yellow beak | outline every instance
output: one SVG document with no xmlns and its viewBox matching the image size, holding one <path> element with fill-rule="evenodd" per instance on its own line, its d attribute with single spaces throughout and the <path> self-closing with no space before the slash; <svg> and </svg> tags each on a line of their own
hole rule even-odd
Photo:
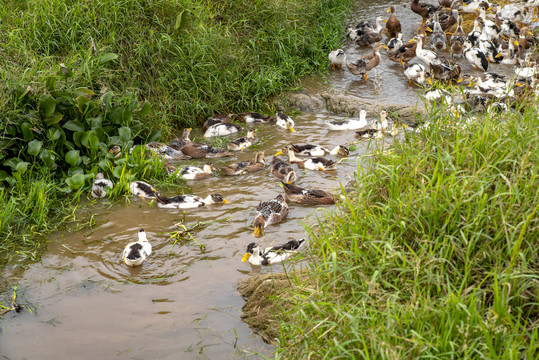
<svg viewBox="0 0 539 360">
<path fill-rule="evenodd" d="M 462 77 L 461 79 L 460 77 L 457 81 L 457 83 L 459 83 L 463 81 Z"/>
<path fill-rule="evenodd" d="M 250 258 L 251 254 L 249 253 L 244 253 L 246 254 L 242 257 L 241 261 L 244 262 L 245 262 Z"/>
<path fill-rule="evenodd" d="M 282 151 L 280 150 L 274 155 L 277 156 L 282 154 Z"/>
<path fill-rule="evenodd" d="M 429 84 L 430 85 L 432 85 L 432 81 L 431 78 L 428 78 L 427 81 Z"/>
<path fill-rule="evenodd" d="M 391 12 L 391 8 L 387 8 L 389 9 L 385 12 L 387 13 L 390 13 Z"/>
<path fill-rule="evenodd" d="M 113 150 L 111 149 L 110 148 L 109 153 L 113 153 Z"/>
<path fill-rule="evenodd" d="M 323 167 L 319 166 L 318 169 L 320 171 L 324 171 L 325 169 Z"/>
<path fill-rule="evenodd" d="M 254 236 L 256 237 L 260 237 L 261 235 L 261 229 L 257 227 L 255 227 L 254 232 Z"/>
<path fill-rule="evenodd" d="M 223 199 L 223 203 L 226 204 L 230 202 L 225 199 Z"/>
<path fill-rule="evenodd" d="M 290 127 L 290 131 L 293 133 L 296 132 L 294 128 L 292 127 Z"/>
</svg>

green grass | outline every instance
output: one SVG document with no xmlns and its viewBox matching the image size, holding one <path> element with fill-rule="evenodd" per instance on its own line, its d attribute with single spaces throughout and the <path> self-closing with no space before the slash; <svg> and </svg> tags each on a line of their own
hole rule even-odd
<svg viewBox="0 0 539 360">
<path fill-rule="evenodd" d="M 361 185 L 356 193 L 347 197 L 340 208 L 310 228 L 315 259 L 310 280 L 298 284 L 292 295 L 293 310 L 280 314 L 279 348 L 275 358 L 374 359 L 447 358 L 534 359 L 539 357 L 539 158 L 537 151 L 539 121 L 536 106 L 526 106 L 521 113 L 483 116 L 465 128 L 455 125 L 455 118 L 443 111 L 427 115 L 434 122 L 429 131 L 419 134 L 410 134 L 396 143 L 389 154 L 378 154 L 357 181 Z"/>
</svg>

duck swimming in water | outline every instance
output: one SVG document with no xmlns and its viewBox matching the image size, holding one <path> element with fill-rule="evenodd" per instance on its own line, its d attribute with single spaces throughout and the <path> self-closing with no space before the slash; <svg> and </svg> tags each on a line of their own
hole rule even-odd
<svg viewBox="0 0 539 360">
<path fill-rule="evenodd" d="M 176 196 L 172 197 L 167 197 L 157 194 L 156 198 L 158 207 L 162 208 L 177 209 L 184 209 L 202 207 L 207 205 L 218 204 L 222 203 L 225 204 L 229 202 L 220 194 L 216 193 L 217 194 L 210 194 L 204 199 L 198 196 L 189 194 Z"/>
<path fill-rule="evenodd" d="M 306 242 L 305 238 L 298 240 L 292 240 L 282 245 L 270 247 L 263 249 L 256 243 L 250 243 L 247 247 L 246 252 L 241 261 L 244 262 L 248 260 L 251 264 L 257 266 L 261 265 L 265 266 L 281 262 L 299 251 L 303 247 Z"/>
<path fill-rule="evenodd" d="M 147 238 L 146 233 L 144 229 L 140 229 L 138 233 L 138 241 L 129 243 L 125 248 L 122 255 L 123 261 L 129 266 L 133 267 L 141 265 L 152 252 L 152 247 Z"/>
<path fill-rule="evenodd" d="M 108 179 L 106 179 L 102 173 L 98 173 L 95 178 L 95 180 L 92 186 L 91 193 L 94 198 L 102 198 L 106 196 L 108 192 L 112 190 L 114 187 L 114 185 L 112 181 Z"/>
<path fill-rule="evenodd" d="M 288 205 L 282 195 L 279 195 L 272 200 L 260 202 L 257 207 L 256 212 L 254 218 L 254 236 L 259 237 L 264 234 L 264 230 L 268 225 L 278 223 L 286 218 L 289 210 Z"/>
</svg>

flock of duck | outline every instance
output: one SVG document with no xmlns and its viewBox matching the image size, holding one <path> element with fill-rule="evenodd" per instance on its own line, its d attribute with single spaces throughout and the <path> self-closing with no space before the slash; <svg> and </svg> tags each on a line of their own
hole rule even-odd
<svg viewBox="0 0 539 360">
<path fill-rule="evenodd" d="M 460 66 L 444 56 L 448 47 L 452 58 L 462 56 L 472 63 L 476 69 L 487 70 L 490 63 L 521 64 L 515 71 L 515 79 L 507 80 L 492 72 L 467 79 L 473 89 L 462 94 L 485 106 L 494 102 L 500 103 L 515 96 L 516 84 L 535 89 L 537 69 L 532 53 L 526 51 L 536 42 L 526 26 L 533 20 L 539 0 L 530 1 L 522 5 L 492 6 L 486 1 L 439 0 L 440 7 L 412 0 L 411 10 L 423 17 L 416 36 L 407 43 L 403 43 L 401 28 L 394 5 L 388 9 L 389 19 L 377 18 L 375 27 L 364 21 L 348 31 L 348 37 L 360 46 L 373 46 L 373 53 L 363 57 L 352 63 L 346 62 L 345 52 L 341 49 L 330 52 L 329 59 L 334 69 L 341 69 L 345 63 L 351 74 L 363 76 L 366 81 L 368 72 L 380 63 L 380 48 L 387 48 L 389 59 L 402 63 L 408 81 L 422 85 L 433 80 L 461 81 Z M 284 194 L 258 204 L 253 221 L 255 237 L 263 236 L 266 226 L 284 221 L 289 213 L 288 202 L 312 205 L 333 204 L 336 196 L 323 190 L 302 188 L 293 184 L 298 178 L 293 166 L 314 171 L 333 171 L 338 163 L 324 155 L 349 156 L 349 151 L 343 144 L 332 149 L 316 144 L 290 144 L 275 154 L 269 164 L 270 172 L 282 183 Z M 182 137 L 174 139 L 170 144 L 154 142 L 145 145 L 152 153 L 164 157 L 167 174 L 186 180 L 201 180 L 213 176 L 215 169 L 211 163 L 204 163 L 202 167 L 186 166 L 179 169 L 170 163 L 170 160 L 227 158 L 254 145 L 259 140 L 252 126 L 245 135 L 229 142 L 226 150 L 190 140 L 191 128 L 184 129 Z M 235 135 L 244 130 L 243 123 L 250 126 L 263 123 L 270 123 L 294 133 L 295 122 L 288 116 L 279 112 L 272 116 L 249 112 L 238 114 L 221 114 L 210 117 L 204 124 L 204 138 Z M 358 139 L 396 136 L 405 124 L 392 117 L 385 111 L 381 111 L 379 118 L 373 121 L 367 119 L 365 110 L 361 110 L 358 118 L 327 122 L 328 130 L 354 130 Z M 132 181 L 129 192 L 142 198 L 155 199 L 158 207 L 173 209 L 185 209 L 229 202 L 220 194 L 210 194 L 205 198 L 187 194 L 170 197 L 163 196 L 151 185 L 143 181 Z M 281 245 L 264 248 L 253 242 L 248 245 L 243 260 L 255 265 L 265 265 L 280 262 L 299 250 L 307 241 L 293 240 Z M 138 240 L 127 245 L 123 253 L 123 261 L 130 266 L 140 266 L 153 250 L 142 228 L 138 234 Z M 252 161 L 234 162 L 220 168 L 221 175 L 238 176 L 263 170 L 267 166 L 264 151 L 257 151 Z M 97 198 L 104 197 L 115 185 L 101 173 L 96 176 L 91 195 Z M 452 97 L 442 89 L 431 89 L 425 95 L 430 101 L 443 98 L 460 111 L 464 105 L 451 102 Z M 462 29 L 462 17 L 459 13 L 472 13 L 475 17 L 473 30 L 467 36 Z M 424 63 L 408 64 L 415 56 Z M 498 10 L 489 17 L 486 12 L 494 7 Z M 110 150 L 120 156 L 121 149 L 117 147 Z M 446 32 L 454 24 L 458 25 L 453 33 Z M 383 34 L 388 37 L 387 45 L 381 42 Z M 424 49 L 429 39 L 432 50 Z M 282 160 L 279 155 L 288 156 L 288 161 Z"/>
<path fill-rule="evenodd" d="M 434 80 L 459 83 L 464 80 L 471 89 L 461 90 L 456 98 L 444 90 L 433 87 L 424 95 L 428 101 L 446 100 L 457 115 L 470 111 L 486 111 L 492 103 L 498 108 L 506 109 L 514 103 L 516 98 L 533 92 L 537 93 L 537 79 L 539 72 L 537 65 L 537 53 L 532 52 L 537 41 L 531 30 L 537 20 L 536 14 L 539 6 L 539 0 L 529 0 L 519 3 L 514 3 L 503 6 L 492 4 L 485 0 L 476 1 L 468 0 L 440 0 L 438 5 L 412 0 L 410 7 L 413 12 L 421 16 L 422 20 L 417 29 L 417 34 L 408 41 L 404 43 L 401 23 L 398 18 L 395 5 L 388 8 L 389 18 L 376 17 L 376 26 L 362 20 L 354 28 L 348 28 L 347 35 L 349 39 L 359 46 L 373 46 L 373 52 L 349 63 L 342 48 L 330 52 L 328 57 L 334 69 L 342 69 L 344 64 L 353 75 L 361 76 L 367 81 L 369 72 L 379 65 L 381 60 L 380 49 L 385 48 L 389 60 L 402 64 L 404 74 L 411 84 L 423 86 L 432 85 Z M 498 64 L 514 65 L 514 75 L 509 80 L 495 72 L 486 72 Z M 460 59 L 466 59 L 476 70 L 484 72 L 475 76 L 461 74 Z M 467 14 L 472 14 L 474 21 L 473 29 L 467 35 L 463 29 L 463 17 Z M 408 63 L 415 58 L 421 62 Z M 386 35 L 386 43 L 381 42 Z M 448 32 L 454 27 L 454 32 Z"/>
</svg>

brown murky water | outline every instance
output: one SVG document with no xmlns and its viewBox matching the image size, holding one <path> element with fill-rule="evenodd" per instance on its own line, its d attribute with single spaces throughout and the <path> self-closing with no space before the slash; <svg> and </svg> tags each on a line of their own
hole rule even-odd
<svg viewBox="0 0 539 360">
<path fill-rule="evenodd" d="M 9 314 L 1 321 L 0 354 L 9 359 L 109 359 L 223 359 L 271 356 L 272 348 L 260 340 L 240 319 L 243 300 L 236 290 L 238 280 L 253 272 L 282 271 L 282 266 L 261 269 L 239 262 L 247 244 L 255 239 L 252 234 L 253 213 L 258 203 L 284 192 L 267 168 L 260 172 L 238 177 L 217 176 L 192 183 L 192 193 L 203 196 L 216 192 L 222 193 L 231 203 L 186 211 L 186 223 L 217 220 L 194 234 L 198 242 L 207 246 L 204 252 L 193 242 L 178 242 L 175 246 L 166 233 L 175 230 L 175 225 L 182 217 L 182 212 L 151 207 L 148 201 L 132 198 L 131 204 L 114 204 L 104 201 L 96 204 L 97 224 L 93 229 L 70 233 L 62 232 L 55 234 L 41 262 L 31 265 L 25 272 L 8 269 L 4 276 L 24 289 L 24 300 L 37 306 L 36 313 Z M 273 125 L 258 125 L 259 145 L 232 159 L 211 161 L 218 166 L 254 157 L 256 151 L 264 148 L 268 161 L 277 150 L 290 143 L 313 143 L 330 147 L 355 142 L 354 132 L 329 132 L 324 124 L 328 120 L 343 120 L 339 116 L 305 113 L 294 117 L 298 132 L 293 134 Z M 346 71 L 332 72 L 328 81 L 320 85 L 320 78 L 306 79 L 304 83 L 310 93 L 329 85 L 336 91 L 399 104 L 415 103 L 418 99 L 415 88 L 408 84 L 399 65 L 386 60 L 384 56 L 381 65 L 369 77 L 377 80 L 382 86 L 377 90 L 373 81 L 366 83 Z M 360 157 L 374 147 L 388 145 L 388 138 L 359 144 L 351 157 L 339 163 L 337 171 L 327 173 L 298 170 L 298 186 L 338 191 L 340 182 L 346 183 L 359 165 Z M 288 219 L 283 223 L 268 227 L 264 238 L 257 240 L 265 246 L 305 237 L 302 223 L 316 215 L 315 208 L 291 204 Z M 130 269 L 121 260 L 121 252 L 126 244 L 136 238 L 139 227 L 146 229 L 154 251 L 143 267 Z M 400 4 L 396 9 L 407 40 L 414 33 L 419 17 Z M 370 2 L 363 3 L 355 18 L 374 20 L 375 15 L 384 16 L 389 2 Z M 369 52 L 366 48 L 356 48 L 347 41 L 344 47 L 350 61 Z M 190 161 L 186 164 L 200 164 L 204 161 Z M 318 211 L 331 210 L 331 205 Z M 462 70 L 469 71 L 468 63 Z"/>
<path fill-rule="evenodd" d="M 93 229 L 76 232 L 62 232 L 55 234 L 41 262 L 32 265 L 25 273 L 9 277 L 25 288 L 25 299 L 38 307 L 35 316 L 24 312 L 16 316 L 9 315 L 1 322 L 0 350 L 8 359 L 104 358 L 147 359 L 197 358 L 226 359 L 269 354 L 272 348 L 263 343 L 240 319 L 240 311 L 244 301 L 236 291 L 237 281 L 251 272 L 282 271 L 282 266 L 260 269 L 240 261 L 247 244 L 254 240 L 252 225 L 254 210 L 260 201 L 269 199 L 284 192 L 268 168 L 260 172 L 238 177 L 215 176 L 209 179 L 192 182 L 192 193 L 205 196 L 216 191 L 222 193 L 231 203 L 186 211 L 186 223 L 191 224 L 199 221 L 222 220 L 211 224 L 195 233 L 197 241 L 207 247 L 204 252 L 191 241 L 173 244 L 166 232 L 175 230 L 174 224 L 182 218 L 182 212 L 158 208 L 141 199 L 133 198 L 130 204 L 98 205 L 97 225 Z M 320 144 L 330 147 L 355 141 L 354 133 L 329 131 L 325 128 L 324 121 L 342 117 L 317 114 L 302 114 L 295 117 L 297 132 L 293 134 L 273 125 L 262 125 L 257 127 L 263 148 L 269 156 L 290 142 Z M 357 168 L 358 158 L 370 147 L 387 145 L 388 139 L 361 143 L 351 157 L 339 163 L 337 171 L 324 173 L 298 169 L 298 185 L 337 191 L 340 181 L 345 183 Z M 266 246 L 306 236 L 302 224 L 316 208 L 291 204 L 290 216 L 284 223 L 268 227 L 265 237 L 257 240 Z M 121 252 L 126 244 L 135 239 L 139 228 L 145 228 L 154 251 L 143 266 L 131 269 L 121 262 Z M 238 160 L 251 159 L 258 149 L 251 149 L 234 159 L 214 161 L 217 166 Z"/>
</svg>

